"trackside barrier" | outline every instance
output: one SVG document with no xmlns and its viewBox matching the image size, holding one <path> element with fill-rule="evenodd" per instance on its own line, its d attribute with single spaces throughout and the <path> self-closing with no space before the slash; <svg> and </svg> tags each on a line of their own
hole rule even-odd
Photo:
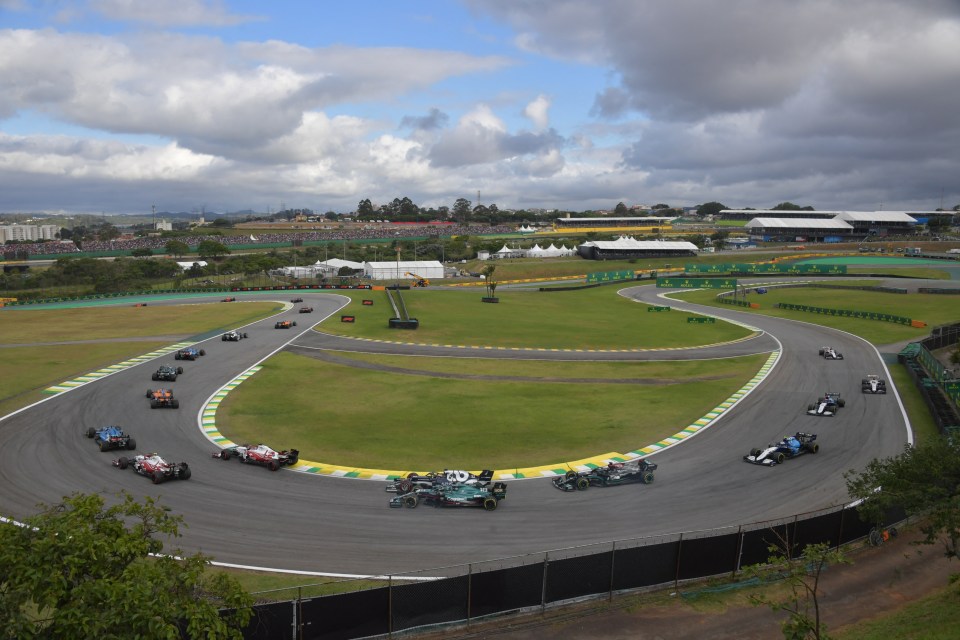
<svg viewBox="0 0 960 640">
<path fill-rule="evenodd" d="M 365 290 L 372 289 L 371 285 L 315 284 L 310 285 L 271 286 L 255 287 L 220 287 L 146 290 L 108 293 L 25 300 L 4 303 L 8 306 L 21 306 L 62 302 L 84 301 L 115 298 L 193 293 L 257 292 L 262 291 L 307 290 Z"/>
<path fill-rule="evenodd" d="M 655 312 L 670 311 L 672 307 L 668 306 L 651 306 L 647 308 L 648 313 L 649 312 Z"/>
<path fill-rule="evenodd" d="M 715 323 L 716 319 L 713 317 L 691 316 L 687 318 L 687 323 L 697 323 L 701 324 L 706 323 Z"/>
<path fill-rule="evenodd" d="M 777 303 L 776 307 L 783 309 L 807 312 L 826 315 L 893 322 L 898 324 L 911 325 L 913 321 L 909 318 L 888 314 L 854 310 L 825 308 L 788 303 Z"/>
<path fill-rule="evenodd" d="M 955 289 L 941 288 L 935 288 L 921 287 L 917 289 L 919 293 L 937 294 L 946 295 L 960 295 L 960 288 Z"/>
<path fill-rule="evenodd" d="M 498 560 L 387 576 L 371 581 L 345 581 L 331 586 L 309 585 L 298 588 L 289 601 L 254 605 L 254 617 L 244 632 L 244 639 L 331 639 L 344 640 L 467 625 L 478 620 L 522 612 L 532 613 L 575 600 L 612 598 L 614 594 L 668 587 L 677 591 L 691 581 L 722 575 L 735 582 L 745 566 L 767 562 L 770 546 L 786 542 L 789 555 L 796 558 L 808 545 L 824 543 L 834 548 L 866 538 L 874 524 L 863 520 L 854 507 L 836 507 L 782 519 L 712 530 L 610 542 L 542 552 Z M 902 509 L 886 514 L 885 525 L 893 524 L 905 518 Z M 335 590 L 336 594 L 302 596 L 312 588 Z M 254 594 L 261 602 L 268 593 Z"/>
<path fill-rule="evenodd" d="M 903 364 L 914 384 L 920 392 L 938 427 L 941 434 L 960 434 L 960 383 L 954 380 L 936 380 L 933 376 L 938 374 L 927 369 L 927 365 L 939 370 L 941 377 L 943 368 L 927 349 L 920 342 L 908 344 L 898 355 L 898 361 Z"/>
<path fill-rule="evenodd" d="M 684 268 L 686 273 L 705 274 L 734 274 L 738 275 L 773 274 L 793 274 L 810 275 L 821 274 L 838 275 L 847 273 L 847 265 L 831 264 L 778 264 L 770 262 L 754 263 L 685 264 Z"/>
</svg>

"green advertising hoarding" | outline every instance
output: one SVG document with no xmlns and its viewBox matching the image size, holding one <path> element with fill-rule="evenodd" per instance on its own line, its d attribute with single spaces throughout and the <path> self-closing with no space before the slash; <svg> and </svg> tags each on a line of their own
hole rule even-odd
<svg viewBox="0 0 960 640">
<path fill-rule="evenodd" d="M 733 289 L 737 286 L 737 280 L 725 278 L 691 278 L 679 277 L 661 278 L 657 277 L 657 288 L 690 288 Z"/>
<path fill-rule="evenodd" d="M 586 282 L 605 282 L 625 280 L 631 280 L 635 278 L 634 271 L 613 271 L 611 272 L 600 272 L 587 274 Z"/>
<path fill-rule="evenodd" d="M 727 273 L 768 274 L 847 274 L 847 265 L 819 264 L 789 264 L 767 263 L 720 263 L 718 264 L 685 264 L 685 271 L 689 273 L 703 273 L 720 274 Z"/>
</svg>

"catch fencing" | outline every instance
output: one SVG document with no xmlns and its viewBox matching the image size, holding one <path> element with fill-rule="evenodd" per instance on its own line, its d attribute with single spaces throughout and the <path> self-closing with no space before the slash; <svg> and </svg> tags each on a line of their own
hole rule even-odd
<svg viewBox="0 0 960 640">
<path fill-rule="evenodd" d="M 495 616 L 543 611 L 550 607 L 581 600 L 609 598 L 618 593 L 669 587 L 676 590 L 690 581 L 722 575 L 734 580 L 746 566 L 767 562 L 771 545 L 783 548 L 795 558 L 810 544 L 824 543 L 833 548 L 866 538 L 876 523 L 864 521 L 854 507 L 843 506 L 781 519 L 713 530 L 609 542 L 550 551 L 494 561 L 446 567 L 423 572 L 385 576 L 381 581 L 357 583 L 357 591 L 341 592 L 350 586 L 336 583 L 337 594 L 303 596 L 301 591 L 292 600 L 255 605 L 253 618 L 243 633 L 248 640 L 348 640 L 371 637 L 390 638 L 396 634 L 466 625 Z M 902 511 L 887 514 L 886 524 L 903 519 Z"/>
</svg>

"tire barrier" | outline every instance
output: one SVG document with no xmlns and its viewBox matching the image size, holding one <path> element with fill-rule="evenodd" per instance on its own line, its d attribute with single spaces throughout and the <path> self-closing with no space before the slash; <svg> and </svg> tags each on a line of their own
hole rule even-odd
<svg viewBox="0 0 960 640">
<path fill-rule="evenodd" d="M 960 295 L 960 288 L 953 289 L 941 288 L 935 288 L 921 287 L 918 289 L 918 293 L 939 294 L 944 295 Z"/>
<path fill-rule="evenodd" d="M 781 309 L 799 311 L 825 315 L 892 322 L 905 325 L 918 326 L 911 318 L 882 313 L 852 310 L 825 308 L 789 303 L 777 303 L 776 307 Z"/>
<path fill-rule="evenodd" d="M 600 543 L 596 545 L 549 551 L 503 560 L 466 564 L 410 574 L 379 576 L 384 586 L 369 588 L 369 581 L 356 583 L 356 591 L 345 591 L 346 583 L 338 583 L 336 594 L 302 598 L 300 587 L 291 600 L 253 606 L 254 616 L 242 634 L 249 640 L 281 638 L 334 638 L 346 640 L 428 629 L 437 625 L 467 624 L 485 618 L 557 606 L 573 601 L 613 597 L 614 593 L 668 587 L 678 592 L 681 583 L 720 575 L 735 581 L 746 566 L 765 563 L 770 555 L 769 546 L 786 543 L 794 558 L 811 544 L 826 543 L 832 548 L 866 539 L 876 523 L 865 521 L 853 507 L 842 506 L 810 514 L 710 531 L 690 532 L 652 538 Z M 886 527 L 904 519 L 902 509 L 885 514 Z"/>
</svg>

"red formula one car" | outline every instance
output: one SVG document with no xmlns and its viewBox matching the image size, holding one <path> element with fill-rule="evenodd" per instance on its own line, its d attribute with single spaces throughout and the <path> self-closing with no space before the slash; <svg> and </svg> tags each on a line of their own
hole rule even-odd
<svg viewBox="0 0 960 640">
<path fill-rule="evenodd" d="M 143 455 L 138 455 L 131 459 L 124 457 L 115 460 L 112 464 L 121 469 L 132 467 L 136 473 L 151 478 L 155 485 L 170 479 L 190 479 L 191 471 L 186 462 L 176 463 L 168 463 L 157 453 Z"/>
<path fill-rule="evenodd" d="M 243 462 L 269 467 L 271 471 L 277 471 L 281 466 L 297 464 L 299 451 L 295 449 L 276 451 L 264 444 L 250 445 L 243 444 L 225 448 L 213 454 L 212 457 L 228 460 L 235 456 Z"/>
<path fill-rule="evenodd" d="M 174 398 L 172 389 L 148 389 L 145 396 L 150 399 L 150 403 L 151 409 L 160 408 L 170 408 L 175 409 L 179 408 L 179 403 L 178 399 Z"/>
</svg>

